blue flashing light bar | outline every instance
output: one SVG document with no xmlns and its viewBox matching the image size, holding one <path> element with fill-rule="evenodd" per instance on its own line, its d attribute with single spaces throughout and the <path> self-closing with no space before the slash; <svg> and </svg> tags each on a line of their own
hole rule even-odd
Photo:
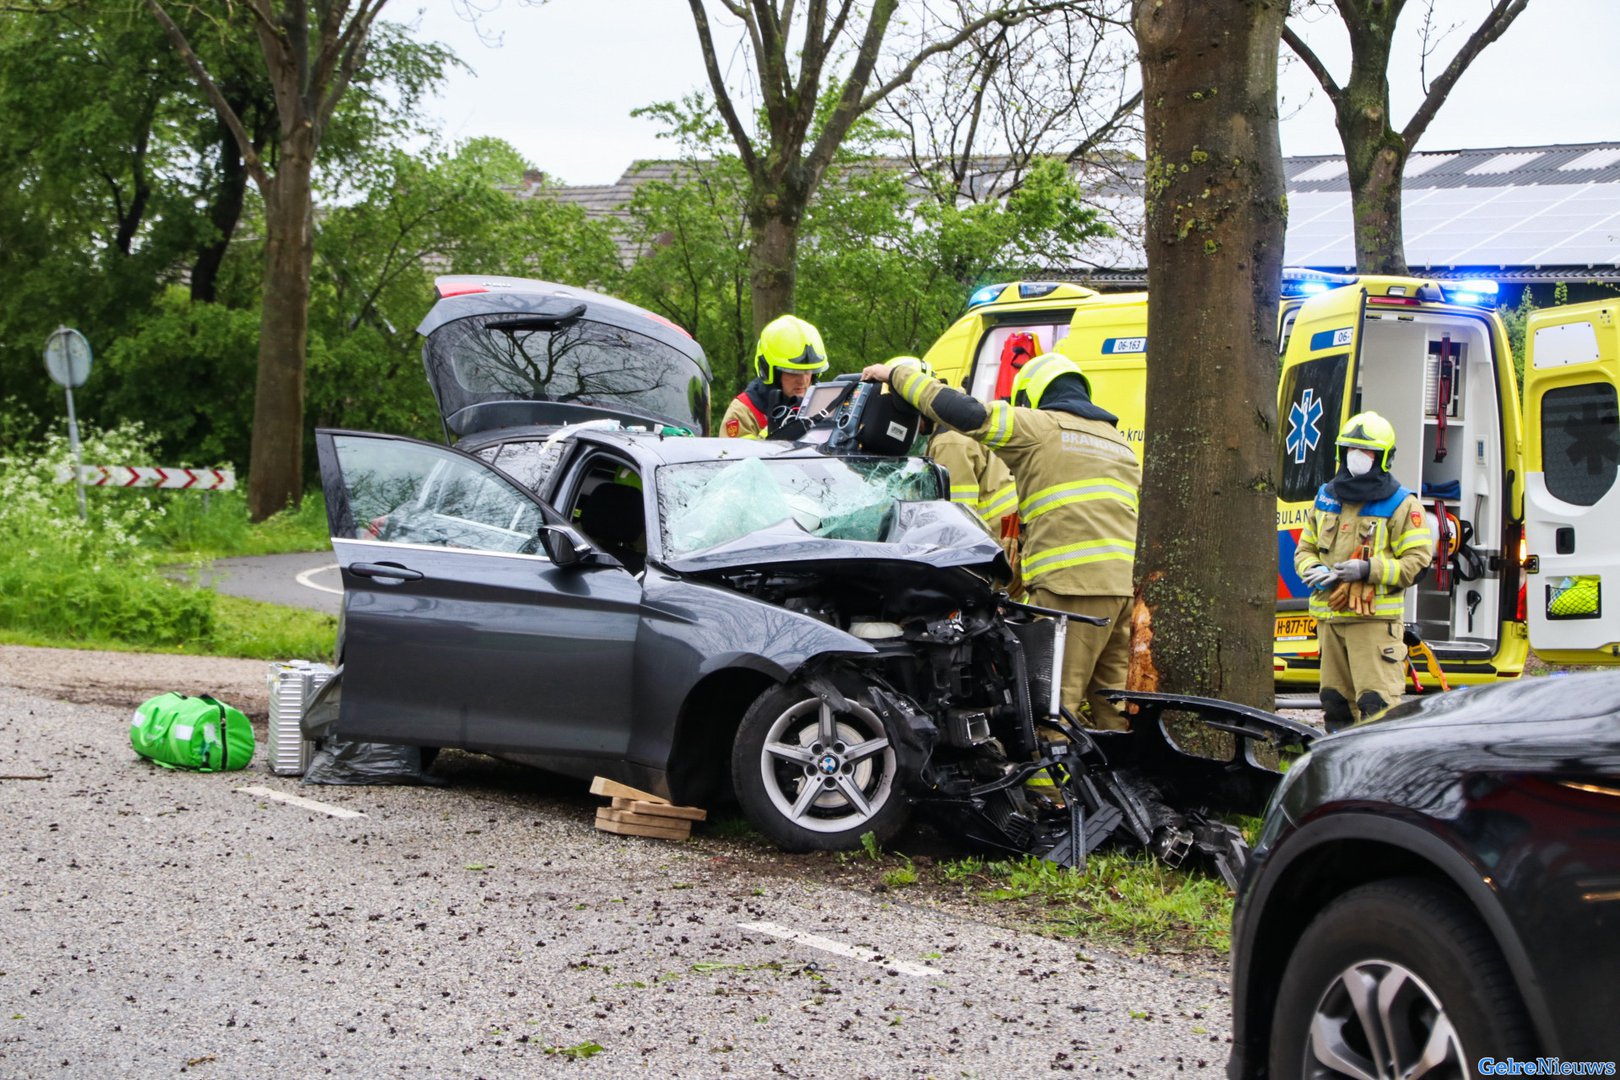
<svg viewBox="0 0 1620 1080">
<path fill-rule="evenodd" d="M 1499 285 L 1496 281 L 1487 279 L 1472 279 L 1466 280 L 1441 282 L 1442 291 L 1449 302 L 1471 306 L 1492 307 L 1498 302 Z"/>
<path fill-rule="evenodd" d="M 1342 274 L 1297 267 L 1287 267 L 1282 271 L 1281 294 L 1283 298 L 1314 296 L 1342 286 L 1354 284 L 1357 279 L 1354 274 Z"/>
<path fill-rule="evenodd" d="M 997 283 L 983 286 L 973 292 L 967 303 L 967 307 L 971 308 L 993 302 L 999 298 L 1002 293 L 1007 287 L 1007 283 Z"/>
</svg>

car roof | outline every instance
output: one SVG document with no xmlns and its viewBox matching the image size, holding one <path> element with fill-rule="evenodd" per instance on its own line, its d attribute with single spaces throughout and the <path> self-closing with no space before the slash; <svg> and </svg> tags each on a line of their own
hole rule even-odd
<svg viewBox="0 0 1620 1080">
<path fill-rule="evenodd" d="M 1355 726 L 1318 743 L 1317 747 L 1364 753 L 1386 748 L 1423 755 L 1434 761 L 1476 760 L 1482 753 L 1498 767 L 1531 767 L 1559 761 L 1578 761 L 1620 771 L 1620 671 L 1558 674 L 1461 689 L 1409 699 L 1374 722 Z"/>
</svg>

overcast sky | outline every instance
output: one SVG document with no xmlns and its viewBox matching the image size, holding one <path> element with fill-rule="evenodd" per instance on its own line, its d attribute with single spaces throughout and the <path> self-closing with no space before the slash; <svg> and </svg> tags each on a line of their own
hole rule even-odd
<svg viewBox="0 0 1620 1080">
<path fill-rule="evenodd" d="M 636 158 L 673 156 L 672 144 L 656 138 L 657 125 L 628 115 L 636 106 L 676 98 L 707 85 L 688 6 L 680 0 L 552 0 L 538 7 L 515 0 L 475 0 L 488 11 L 479 21 L 485 36 L 501 38 L 492 48 L 455 12 L 453 0 L 395 0 L 386 15 L 418 26 L 419 36 L 451 45 L 473 71 L 454 74 L 433 112 L 441 119 L 447 141 L 490 134 L 505 139 L 539 167 L 570 184 L 612 183 Z M 1614 53 L 1620 38 L 1620 0 L 1533 0 L 1511 29 L 1477 59 L 1427 130 L 1419 151 L 1620 140 L 1620 64 Z M 1282 75 L 1284 155 L 1342 153 L 1329 108 L 1308 72 L 1295 62 Z M 1417 48 L 1419 1 L 1411 0 L 1401 28 L 1408 48 L 1398 51 L 1392 74 L 1396 126 L 1406 123 L 1420 98 Z M 1348 72 L 1348 46 L 1335 19 L 1302 29 L 1341 81 Z M 1489 6 L 1488 0 L 1440 0 L 1444 24 L 1467 18 L 1470 28 Z M 1460 30 L 1441 48 L 1442 65 L 1465 36 Z"/>
</svg>

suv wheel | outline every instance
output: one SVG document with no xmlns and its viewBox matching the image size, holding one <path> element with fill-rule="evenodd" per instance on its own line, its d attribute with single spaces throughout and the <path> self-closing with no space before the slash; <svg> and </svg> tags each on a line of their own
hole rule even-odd
<svg viewBox="0 0 1620 1080">
<path fill-rule="evenodd" d="M 910 807 L 899 782 L 897 758 L 891 736 L 881 717 L 854 699 L 858 687 L 839 685 L 848 707 L 836 709 L 802 684 L 793 683 L 769 689 L 756 700 L 742 720 L 733 749 L 732 772 L 737 797 L 746 815 L 766 836 L 786 851 L 845 850 L 859 848 L 863 834 L 870 832 L 880 844 L 892 838 L 906 823 Z"/>
<path fill-rule="evenodd" d="M 1498 948 L 1472 909 L 1455 894 L 1420 879 L 1397 879 L 1355 888 L 1319 913 L 1297 943 L 1280 984 L 1272 1028 L 1271 1075 L 1279 1080 L 1339 1078 L 1437 1080 L 1470 1077 L 1481 1055 L 1534 1057 L 1524 1008 Z"/>
</svg>

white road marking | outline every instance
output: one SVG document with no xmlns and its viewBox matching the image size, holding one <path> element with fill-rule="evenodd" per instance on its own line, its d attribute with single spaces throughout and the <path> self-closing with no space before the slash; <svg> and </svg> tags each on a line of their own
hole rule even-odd
<svg viewBox="0 0 1620 1080">
<path fill-rule="evenodd" d="M 298 574 L 295 579 L 298 584 L 315 590 L 340 595 L 344 594 L 342 588 L 333 588 L 322 585 L 316 584 L 309 579 L 312 575 L 339 568 L 337 562 L 307 570 Z"/>
<path fill-rule="evenodd" d="M 761 933 L 793 941 L 814 948 L 848 958 L 873 963 L 906 975 L 921 977 L 946 977 L 944 972 L 924 965 L 896 959 L 871 949 L 851 946 L 832 939 L 804 932 L 770 922 L 738 923 L 740 929 Z"/>
<path fill-rule="evenodd" d="M 363 812 L 347 809 L 300 796 L 285 793 L 262 786 L 246 786 L 234 789 L 235 791 L 273 800 L 340 818 L 352 818 L 366 816 Z"/>
</svg>

